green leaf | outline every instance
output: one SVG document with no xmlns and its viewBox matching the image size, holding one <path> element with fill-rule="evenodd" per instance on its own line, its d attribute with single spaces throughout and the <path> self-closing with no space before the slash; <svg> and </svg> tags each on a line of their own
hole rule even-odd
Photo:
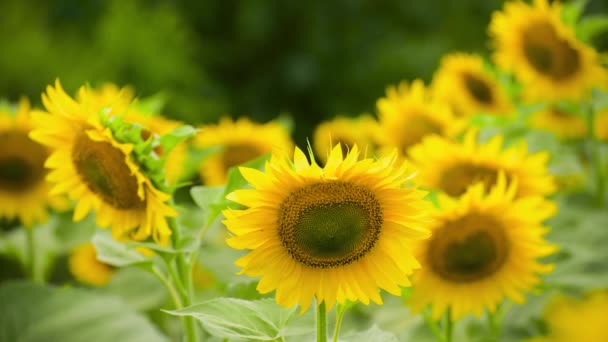
<svg viewBox="0 0 608 342">
<path fill-rule="evenodd" d="M 219 215 L 223 207 L 216 205 L 224 201 L 225 191 L 225 186 L 216 186 L 212 187 L 202 186 L 192 187 L 190 192 L 194 201 L 203 212 L 205 219 L 205 223 L 208 224 L 212 223 Z"/>
<path fill-rule="evenodd" d="M 0 288 L 0 341 L 18 341 L 22 342 L 47 341 L 77 342 L 86 341 L 107 342 L 126 341 L 134 342 L 167 341 L 167 339 L 149 322 L 116 297 L 96 294 L 94 292 L 70 288 L 59 288 L 29 283 L 18 282 L 6 284 Z"/>
<path fill-rule="evenodd" d="M 159 308 L 167 301 L 167 291 L 158 279 L 153 275 L 147 271 L 135 267 L 119 268 L 112 276 L 108 285 L 95 290 L 104 294 L 118 296 L 127 304 L 132 308 L 138 311 L 145 311 Z"/>
<path fill-rule="evenodd" d="M 280 338 L 283 330 L 295 312 L 296 308 L 286 309 L 279 306 L 271 299 L 265 299 L 254 301 L 249 301 L 232 298 L 217 298 L 179 310 L 166 312 L 176 316 L 190 316 L 198 319 L 209 333 L 216 337 L 232 339 L 245 339 L 261 341 L 271 341 Z"/>
<path fill-rule="evenodd" d="M 580 39 L 586 42 L 590 42 L 595 36 L 600 34 L 608 30 L 608 15 L 604 14 L 598 14 L 600 15 L 585 16 L 580 22 L 577 28 L 577 32 Z"/>
<path fill-rule="evenodd" d="M 197 133 L 197 129 L 188 125 L 184 125 L 179 127 L 168 133 L 161 136 L 160 141 L 161 145 L 165 148 L 165 152 L 167 153 L 173 149 L 176 145 L 185 140 L 193 136 Z"/>
<path fill-rule="evenodd" d="M 225 192 L 227 194 L 235 190 L 240 189 L 246 188 L 249 184 L 243 177 L 239 171 L 238 167 L 233 167 L 228 171 L 227 182 Z M 266 154 L 258 158 L 243 164 L 242 166 L 256 169 L 261 170 L 264 166 L 266 162 L 270 157 L 270 154 Z"/>
<path fill-rule="evenodd" d="M 93 243 L 97 251 L 97 256 L 100 261 L 117 267 L 121 267 L 131 265 L 136 265 L 151 264 L 152 260 L 138 252 L 133 248 L 135 247 L 114 240 L 107 230 L 98 230 L 92 240 Z"/>
<path fill-rule="evenodd" d="M 168 98 L 167 94 L 163 92 L 159 92 L 155 94 L 141 99 L 136 99 L 133 104 L 135 107 L 145 113 L 160 114 L 162 110 L 167 102 Z"/>
<path fill-rule="evenodd" d="M 563 4 L 561 12 L 561 17 L 565 24 L 573 28 L 575 27 L 581 15 L 587 4 L 587 0 L 574 0 Z"/>
<path fill-rule="evenodd" d="M 354 342 L 364 341 L 369 342 L 398 342 L 397 336 L 393 333 L 380 330 L 375 324 L 371 328 L 365 331 L 353 334 L 350 334 L 341 339 L 341 341 Z"/>
</svg>

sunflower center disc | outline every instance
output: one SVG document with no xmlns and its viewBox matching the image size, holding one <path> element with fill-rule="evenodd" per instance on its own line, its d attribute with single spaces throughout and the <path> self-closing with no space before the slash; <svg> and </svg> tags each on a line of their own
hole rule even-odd
<svg viewBox="0 0 608 342">
<path fill-rule="evenodd" d="M 48 155 L 44 147 L 29 139 L 26 133 L 14 131 L 0 133 L 0 189 L 10 192 L 16 193 L 24 191 L 43 181 L 46 172 L 44 168 L 44 163 Z"/>
<path fill-rule="evenodd" d="M 523 35 L 523 51 L 528 61 L 537 72 L 544 74 L 557 81 L 568 79 L 577 73 L 580 68 L 580 56 L 578 51 L 567 41 L 559 36 L 555 29 L 550 23 L 544 22 L 537 22 L 528 26 Z"/>
<path fill-rule="evenodd" d="M 373 192 L 362 186 L 346 182 L 336 181 L 310 184 L 291 193 L 282 203 L 280 207 L 279 224 L 279 234 L 283 245 L 294 259 L 308 266 L 326 268 L 349 264 L 361 258 L 371 250 L 378 238 L 383 221 L 382 217 L 381 206 Z"/>
<path fill-rule="evenodd" d="M 82 134 L 76 141 L 72 154 L 74 164 L 77 171 L 90 190 L 98 195 L 108 204 L 118 209 L 130 209 L 141 208 L 146 205 L 137 195 L 138 187 L 137 180 L 126 163 L 124 153 L 107 142 L 99 142 L 91 140 L 86 134 Z"/>
<path fill-rule="evenodd" d="M 230 169 L 229 168 L 241 165 L 258 157 L 262 155 L 256 147 L 245 145 L 227 145 L 222 154 L 222 162 L 226 170 Z"/>
<path fill-rule="evenodd" d="M 482 279 L 495 273 L 504 263 L 508 255 L 508 243 L 501 226 L 489 218 L 477 215 L 473 215 L 449 223 L 434 234 L 429 249 L 429 258 L 432 269 L 444 279 L 456 282 L 468 282 Z"/>
<path fill-rule="evenodd" d="M 457 165 L 444 171 L 439 182 L 440 183 L 439 187 L 450 196 L 459 196 L 463 194 L 469 186 L 482 181 L 487 190 L 496 183 L 498 172 L 494 169 L 482 166 L 463 164 L 461 165 Z"/>
<path fill-rule="evenodd" d="M 493 97 L 492 90 L 484 80 L 478 78 L 473 75 L 468 73 L 464 73 L 463 76 L 464 82 L 466 87 L 474 99 L 481 103 L 486 104 L 491 104 L 493 101 Z"/>
</svg>

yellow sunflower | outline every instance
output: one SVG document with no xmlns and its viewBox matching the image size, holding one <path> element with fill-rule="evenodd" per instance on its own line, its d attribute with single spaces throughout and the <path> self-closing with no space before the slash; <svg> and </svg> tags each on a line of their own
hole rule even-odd
<svg viewBox="0 0 608 342">
<path fill-rule="evenodd" d="M 199 167 L 201 178 L 206 185 L 212 186 L 225 184 L 228 171 L 231 167 L 237 166 L 261 156 L 274 150 L 285 152 L 291 150 L 293 144 L 287 130 L 277 122 L 271 122 L 264 124 L 255 123 L 246 118 L 240 118 L 236 122 L 225 116 L 217 125 L 207 125 L 202 127 L 200 132 L 193 141 L 194 146 L 199 148 L 222 147 L 221 151 L 204 160 Z"/>
<path fill-rule="evenodd" d="M 449 103 L 456 114 L 463 116 L 477 113 L 500 114 L 510 114 L 513 108 L 509 99 L 495 78 L 484 69 L 483 59 L 477 55 L 461 53 L 453 53 L 442 58 L 439 69 L 434 76 L 432 86 L 434 93 L 439 100 Z"/>
<path fill-rule="evenodd" d="M 547 326 L 549 332 L 548 336 L 531 340 L 528 342 L 560 342 L 583 341 L 608 341 L 608 327 L 606 323 L 606 315 L 608 312 L 608 290 L 597 290 L 589 293 L 580 299 L 568 297 L 564 295 L 560 295 L 552 301 L 546 310 L 544 315 Z"/>
<path fill-rule="evenodd" d="M 115 268 L 102 262 L 97 259 L 97 253 L 94 247 L 91 243 L 86 243 L 79 246 L 72 251 L 69 257 L 68 262 L 69 270 L 73 277 L 79 282 L 87 285 L 96 286 L 104 286 L 109 282 L 115 270 Z"/>
<path fill-rule="evenodd" d="M 69 205 L 66 199 L 56 196 L 49 195 L 50 185 L 45 179 L 47 172 L 44 167 L 45 160 L 50 154 L 47 148 L 29 138 L 29 134 L 33 127 L 31 119 L 29 102 L 25 99 L 20 102 L 16 114 L 11 113 L 7 110 L 0 109 L 0 218 L 13 219 L 18 218 L 24 226 L 29 227 L 37 223 L 42 223 L 46 221 L 48 207 L 59 209 L 66 209 Z"/>
<path fill-rule="evenodd" d="M 131 104 L 135 99 L 133 90 L 129 87 L 120 88 L 114 84 L 106 83 L 100 87 L 91 89 L 79 95 L 78 100 L 82 102 L 90 102 L 94 112 L 101 110 L 105 110 L 108 114 L 121 116 L 123 120 L 127 122 L 140 124 L 152 133 L 160 135 L 166 134 L 183 124 L 181 122 L 168 119 L 157 113 L 145 113 Z M 166 179 L 169 184 L 173 184 L 178 181 L 183 172 L 184 165 L 187 158 L 188 150 L 188 146 L 187 142 L 182 142 L 173 148 L 170 152 L 165 165 Z M 161 155 L 164 151 L 156 151 Z"/>
<path fill-rule="evenodd" d="M 479 182 L 489 187 L 495 184 L 499 173 L 503 171 L 509 181 L 517 179 L 519 185 L 517 191 L 517 197 L 536 195 L 548 195 L 555 191 L 555 180 L 548 172 L 547 165 L 549 154 L 545 152 L 529 154 L 525 142 L 502 150 L 502 136 L 495 136 L 484 144 L 477 143 L 477 129 L 469 129 L 465 134 L 463 142 L 457 142 L 438 136 L 426 137 L 423 142 L 410 150 L 411 160 L 418 172 L 418 183 L 425 187 L 441 191 L 455 197 L 462 195 L 470 185 Z"/>
<path fill-rule="evenodd" d="M 359 150 L 355 144 L 344 158 L 340 145 L 335 145 L 324 168 L 319 167 L 313 159 L 310 164 L 302 151 L 296 148 L 293 163 L 286 157 L 273 154 L 264 171 L 240 167 L 241 173 L 255 188 L 235 191 L 226 197 L 249 208 L 242 210 L 226 210 L 224 223 L 234 236 L 226 241 L 232 248 L 252 250 L 235 263 L 242 268 L 241 273 L 261 278 L 257 288 L 262 294 L 276 290 L 276 301 L 287 308 L 299 303 L 303 313 L 315 297 L 318 303 L 326 302 L 328 310 L 337 302 L 354 301 L 383 303 L 378 290 L 383 289 L 394 295 L 400 295 L 402 286 L 409 286 L 408 275 L 419 266 L 412 254 L 412 244 L 416 241 L 428 237 L 427 222 L 429 203 L 422 199 L 425 193 L 405 184 L 413 177 L 402 163 L 397 163 L 397 152 L 378 160 L 368 159 L 359 160 Z"/>
<path fill-rule="evenodd" d="M 82 101 L 75 101 L 66 94 L 57 81 L 55 87 L 49 86 L 41 98 L 48 112 L 37 112 L 32 115 L 37 127 L 30 135 L 33 139 L 52 148 L 53 152 L 44 165 L 51 169 L 47 179 L 54 183 L 52 194 L 67 194 L 72 199 L 77 201 L 74 213 L 74 221 L 80 221 L 93 209 L 96 213 L 96 224 L 101 227 L 111 227 L 113 236 L 118 239 L 144 240 L 152 236 L 158 244 L 166 245 L 171 234 L 167 221 L 168 217 L 176 216 L 177 212 L 166 204 L 171 196 L 156 188 L 132 157 L 133 145 L 119 142 L 112 134 L 111 130 L 103 126 L 90 101 L 86 100 L 87 88 L 83 87 L 78 93 L 86 99 Z"/>
<path fill-rule="evenodd" d="M 377 144 L 379 133 L 379 129 L 377 121 L 369 115 L 363 115 L 353 118 L 340 116 L 330 121 L 323 122 L 316 127 L 313 138 L 313 145 L 316 153 L 323 162 L 327 161 L 328 153 L 335 144 L 341 144 L 344 156 L 353 145 L 361 146 L 364 150 L 366 155 L 373 155 Z"/>
<path fill-rule="evenodd" d="M 585 138 L 587 134 L 587 122 L 583 117 L 574 113 L 570 113 L 556 106 L 549 106 L 531 115 L 530 126 L 540 129 L 552 132 L 559 138 L 565 140 Z"/>
<path fill-rule="evenodd" d="M 389 86 L 386 92 L 386 97 L 377 100 L 377 106 L 379 118 L 381 142 L 382 147 L 391 149 L 397 147 L 402 156 L 406 156 L 408 149 L 420 142 L 426 135 L 438 134 L 443 136 L 452 137 L 459 133 L 464 127 L 464 121 L 455 118 L 449 106 L 445 103 L 434 100 L 422 81 L 416 80 L 410 85 L 404 81 L 398 86 Z"/>
<path fill-rule="evenodd" d="M 552 253 L 557 249 L 545 241 L 543 235 L 549 230 L 541 223 L 556 212 L 555 205 L 540 196 L 516 199 L 516 180 L 507 185 L 506 178 L 501 174 L 495 187 L 486 196 L 483 184 L 477 184 L 469 189 L 461 198 L 456 200 L 444 195 L 440 196 L 440 209 L 436 212 L 431 229 L 433 237 L 421 243 L 417 254 L 423 268 L 414 274 L 412 295 L 408 301 L 414 311 L 420 311 L 430 305 L 432 318 L 438 320 L 449 307 L 453 319 L 457 319 L 468 313 L 480 316 L 485 309 L 492 313 L 506 296 L 518 304 L 524 301 L 523 291 L 529 290 L 541 280 L 537 275 L 552 271 L 552 265 L 542 264 L 537 260 Z"/>
<path fill-rule="evenodd" d="M 580 99 L 589 89 L 606 83 L 606 71 L 601 65 L 597 52 L 592 48 L 577 40 L 573 31 L 563 23 L 560 16 L 561 6 L 557 1 L 549 4 L 547 0 L 535 0 L 532 5 L 519 1 L 506 2 L 502 12 L 494 12 L 489 28 L 496 51 L 493 57 L 498 67 L 515 74 L 524 86 L 524 96 L 530 100 Z"/>
<path fill-rule="evenodd" d="M 596 137 L 600 140 L 607 141 L 608 139 L 608 108 L 599 111 L 595 115 L 595 133 Z"/>
</svg>

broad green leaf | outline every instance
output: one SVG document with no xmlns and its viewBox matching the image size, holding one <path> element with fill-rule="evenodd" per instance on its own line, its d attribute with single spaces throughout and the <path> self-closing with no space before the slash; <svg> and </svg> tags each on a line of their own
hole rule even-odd
<svg viewBox="0 0 608 342">
<path fill-rule="evenodd" d="M 587 16 L 582 19 L 578 25 L 577 29 L 577 33 L 580 39 L 586 42 L 590 42 L 593 37 L 606 31 L 608 31 L 608 15 L 604 14 L 599 14 L 597 15 Z"/>
<path fill-rule="evenodd" d="M 232 298 L 217 298 L 179 310 L 166 312 L 176 316 L 190 316 L 199 320 L 207 331 L 216 337 L 232 339 L 245 339 L 261 341 L 271 341 L 281 337 L 281 333 L 295 312 L 296 308 L 288 309 L 280 307 L 272 299 L 266 299 L 250 301 Z"/>
<path fill-rule="evenodd" d="M 223 208 L 216 204 L 224 202 L 225 190 L 225 186 L 216 186 L 212 187 L 202 186 L 192 187 L 190 191 L 191 196 L 202 212 L 205 218 L 204 221 L 207 225 L 211 224 L 220 214 Z"/>
<path fill-rule="evenodd" d="M 146 113 L 151 115 L 156 114 L 160 114 L 166 103 L 168 97 L 166 93 L 162 92 L 159 92 L 155 94 L 141 99 L 136 99 L 133 104 L 136 108 Z"/>
<path fill-rule="evenodd" d="M 225 195 L 235 190 L 240 189 L 246 188 L 249 184 L 243 177 L 239 171 L 238 167 L 234 167 L 229 170 L 228 174 Z M 245 167 L 261 170 L 271 155 L 267 154 L 255 159 L 241 165 Z"/>
<path fill-rule="evenodd" d="M 135 250 L 135 247 L 114 240 L 107 230 L 98 230 L 92 240 L 93 243 L 97 251 L 97 256 L 100 261 L 117 267 L 121 267 L 131 265 L 139 265 L 152 263 L 151 259 L 143 255 Z"/>
<path fill-rule="evenodd" d="M 348 342 L 357 342 L 361 341 L 372 342 L 398 342 L 397 336 L 393 333 L 380 330 L 375 324 L 371 328 L 365 331 L 353 334 L 350 334 L 340 339 L 341 341 Z"/>
<path fill-rule="evenodd" d="M 197 129 L 188 125 L 184 125 L 179 127 L 168 133 L 161 136 L 160 141 L 161 145 L 165 148 L 165 153 L 171 151 L 176 145 L 185 140 L 192 137 L 197 133 Z"/>
<path fill-rule="evenodd" d="M 29 342 L 46 341 L 79 342 L 83 341 L 110 342 L 122 341 L 139 342 L 168 341 L 165 337 L 149 322 L 116 297 L 73 288 L 59 288 L 23 282 L 6 283 L 0 290 L 0 341 L 12 341 Z"/>
<path fill-rule="evenodd" d="M 128 305 L 138 311 L 143 311 L 160 308 L 167 300 L 167 291 L 158 279 L 153 275 L 147 271 L 133 267 L 119 268 L 112 276 L 109 284 L 96 290 L 102 293 L 119 297 Z"/>
</svg>

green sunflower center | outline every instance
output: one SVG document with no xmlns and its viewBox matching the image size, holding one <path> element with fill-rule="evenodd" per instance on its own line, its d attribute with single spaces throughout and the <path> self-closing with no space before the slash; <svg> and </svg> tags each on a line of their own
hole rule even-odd
<svg viewBox="0 0 608 342">
<path fill-rule="evenodd" d="M 348 182 L 336 181 L 309 184 L 293 192 L 282 202 L 279 212 L 279 235 L 283 245 L 294 259 L 303 264 L 314 267 L 328 268 L 352 263 L 364 256 L 372 249 L 378 239 L 383 221 L 381 206 L 373 192 L 362 186 Z"/>
<path fill-rule="evenodd" d="M 469 92 L 475 100 L 483 104 L 489 105 L 493 103 L 493 95 L 491 86 L 484 80 L 470 73 L 464 73 L 462 76 L 466 87 Z"/>
<path fill-rule="evenodd" d="M 467 164 L 462 164 L 460 165 L 456 165 L 444 171 L 439 181 L 439 188 L 449 195 L 456 197 L 465 193 L 468 187 L 476 183 L 482 182 L 487 189 L 495 185 L 498 175 L 498 170 L 484 166 Z"/>
<path fill-rule="evenodd" d="M 0 189 L 14 193 L 24 192 L 43 181 L 46 174 L 44 167 L 44 163 L 48 155 L 44 147 L 30 139 L 25 132 L 15 131 L 0 132 Z"/>
<path fill-rule="evenodd" d="M 443 279 L 455 282 L 469 282 L 483 279 L 496 273 L 504 264 L 509 254 L 509 244 L 501 225 L 490 218 L 479 215 L 470 215 L 455 221 L 450 222 L 435 232 L 430 243 L 427 256 L 432 270 Z"/>
<path fill-rule="evenodd" d="M 108 142 L 100 142 L 91 140 L 86 134 L 82 134 L 76 139 L 72 154 L 74 165 L 78 173 L 91 191 L 101 197 L 104 202 L 118 209 L 135 209 L 144 207 L 145 203 L 138 197 L 138 184 L 136 178 L 127 164 L 126 165 L 125 154 Z"/>
<path fill-rule="evenodd" d="M 240 145 L 236 144 L 226 146 L 222 154 L 222 162 L 226 170 L 232 167 L 238 166 L 261 156 L 262 154 L 259 149 L 253 146 L 247 145 Z"/>
<path fill-rule="evenodd" d="M 414 145 L 419 143 L 424 137 L 428 135 L 441 133 L 441 127 L 434 121 L 423 114 L 418 114 L 410 116 L 412 117 L 405 121 L 401 137 L 401 148 L 403 153 L 406 154 L 409 148 Z"/>
<path fill-rule="evenodd" d="M 566 80 L 574 76 L 581 69 L 581 57 L 578 50 L 574 47 L 565 39 L 559 36 L 553 25 L 547 22 L 536 22 L 529 25 L 523 32 L 523 49 L 525 56 L 530 64 L 536 71 L 549 77 L 556 81 Z"/>
</svg>

